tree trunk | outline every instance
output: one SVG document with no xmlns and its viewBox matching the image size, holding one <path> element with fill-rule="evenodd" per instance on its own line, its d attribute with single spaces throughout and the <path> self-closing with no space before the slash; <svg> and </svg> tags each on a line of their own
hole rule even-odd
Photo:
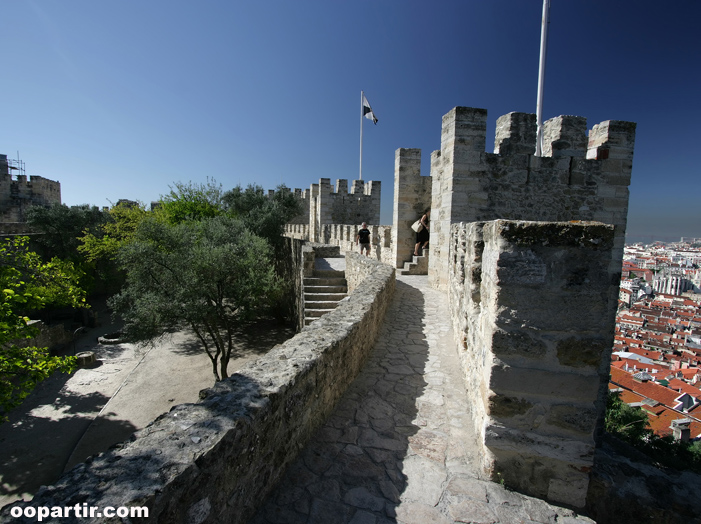
<svg viewBox="0 0 701 524">
<path fill-rule="evenodd" d="M 229 359 L 224 357 L 223 354 L 220 360 L 220 367 L 222 379 L 228 378 L 228 370 L 227 370 Z"/>
<path fill-rule="evenodd" d="M 215 382 L 219 382 L 221 379 L 217 369 L 217 363 L 216 359 L 212 359 L 213 372 L 215 380 Z"/>
</svg>

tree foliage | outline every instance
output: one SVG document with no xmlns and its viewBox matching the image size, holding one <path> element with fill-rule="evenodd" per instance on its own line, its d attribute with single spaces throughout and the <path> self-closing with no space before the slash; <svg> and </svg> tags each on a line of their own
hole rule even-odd
<svg viewBox="0 0 701 524">
<path fill-rule="evenodd" d="M 48 305 L 61 306 L 86 307 L 84 291 L 78 287 L 79 272 L 75 270 L 72 263 L 55 258 L 44 263 L 38 255 L 27 248 L 28 238 L 20 237 L 11 240 L 6 238 L 0 246 L 0 283 L 3 299 L 0 309 L 0 420 L 4 420 L 7 412 L 21 402 L 39 382 L 55 371 L 70 372 L 75 368 L 75 357 L 52 357 L 46 348 L 24 347 L 20 340 L 32 338 L 38 331 L 29 325 L 28 313 Z"/>
<path fill-rule="evenodd" d="M 253 233 L 268 240 L 273 246 L 277 246 L 281 241 L 285 223 L 302 212 L 301 203 L 284 185 L 279 186 L 271 197 L 259 185 L 249 185 L 245 190 L 238 186 L 223 195 L 222 202 L 226 213 L 242 220 Z"/>
<path fill-rule="evenodd" d="M 645 412 L 638 407 L 631 407 L 621 400 L 619 392 L 608 394 L 607 401 L 607 408 L 605 416 L 605 428 L 607 432 L 618 436 L 624 440 L 629 442 L 640 441 L 650 438 L 653 433 L 649 426 L 648 418 Z"/>
<path fill-rule="evenodd" d="M 84 205 L 68 207 L 64 204 L 56 203 L 49 207 L 33 206 L 27 210 L 26 219 L 32 229 L 43 234 L 34 240 L 44 248 L 47 257 L 57 257 L 62 259 L 75 261 L 79 260 L 78 248 L 80 244 L 79 238 L 89 233 L 98 231 L 107 219 L 107 215 L 96 206 Z"/>
<path fill-rule="evenodd" d="M 701 442 L 686 442 L 675 440 L 672 435 L 660 436 L 655 434 L 649 426 L 648 416 L 641 408 L 629 406 L 621 400 L 619 392 L 609 393 L 605 418 L 605 427 L 606 431 L 631 445 L 652 459 L 656 464 L 681 470 L 690 470 L 701 473 Z"/>
<path fill-rule="evenodd" d="M 187 184 L 176 182 L 167 195 L 161 196 L 160 209 L 169 223 L 176 224 L 189 220 L 201 220 L 215 217 L 222 213 L 222 199 L 223 191 L 222 186 L 213 179 L 208 179 L 206 183 L 195 183 L 191 182 Z"/>
<path fill-rule="evenodd" d="M 109 209 L 104 223 L 97 230 L 87 232 L 79 238 L 80 244 L 77 249 L 83 254 L 88 261 L 97 262 L 116 261 L 119 248 L 132 240 L 140 223 L 150 215 L 143 204 L 131 205 L 124 203 L 119 203 Z"/>
<path fill-rule="evenodd" d="M 249 231 L 241 221 L 223 215 L 208 220 L 186 221 L 173 225 L 153 219 L 142 222 L 132 241 L 121 248 L 118 261 L 127 273 L 127 282 L 121 293 L 110 299 L 110 305 L 125 320 L 124 335 L 133 341 L 147 341 L 157 338 L 166 331 L 189 327 L 199 339 L 212 362 L 215 381 L 228 377 L 227 366 L 233 350 L 234 336 L 244 321 L 277 299 L 280 283 L 273 270 L 270 248 L 266 242 Z"/>
</svg>

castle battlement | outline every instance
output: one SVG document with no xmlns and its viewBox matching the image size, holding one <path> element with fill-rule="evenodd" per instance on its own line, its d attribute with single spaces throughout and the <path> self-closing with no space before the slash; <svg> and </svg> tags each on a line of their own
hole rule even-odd
<svg viewBox="0 0 701 524">
<path fill-rule="evenodd" d="M 353 180 L 349 192 L 348 179 L 337 179 L 334 186 L 329 178 L 321 178 L 318 183 L 311 184 L 309 190 L 294 189 L 295 196 L 300 200 L 304 212 L 290 221 L 291 224 L 309 224 L 310 241 L 319 241 L 322 227 L 327 224 L 358 224 L 365 222 L 372 224 L 379 224 L 380 218 L 381 183 L 377 181 L 371 181 Z"/>
<path fill-rule="evenodd" d="M 15 175 L 11 174 L 11 169 L 17 168 L 11 167 L 6 155 L 0 155 L 0 222 L 6 223 L 10 222 L 15 223 L 24 222 L 24 212 L 27 208 L 36 205 L 45 206 L 61 202 L 61 192 L 60 183 L 43 177 L 34 175 L 29 177 L 23 173 Z"/>
<path fill-rule="evenodd" d="M 536 133 L 536 117 L 532 114 L 513 112 L 498 118 L 496 127 L 494 153 L 485 152 L 487 113 L 484 109 L 456 107 L 442 118 L 441 150 L 433 153 L 431 165 L 432 189 L 432 255 L 429 267 L 430 282 L 442 289 L 447 289 L 447 258 L 451 223 L 474 222 L 499 219 L 547 221 L 594 221 L 615 225 L 614 263 L 620 264 L 624 241 L 636 124 L 629 122 L 610 120 L 594 126 L 587 136 L 586 118 L 576 116 L 559 116 L 546 121 L 543 127 L 543 156 L 535 157 Z"/>
</svg>

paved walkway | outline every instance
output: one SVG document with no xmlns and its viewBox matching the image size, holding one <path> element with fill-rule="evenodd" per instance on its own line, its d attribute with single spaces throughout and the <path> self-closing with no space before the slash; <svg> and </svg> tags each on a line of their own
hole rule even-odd
<svg viewBox="0 0 701 524">
<path fill-rule="evenodd" d="M 369 362 L 340 402 L 327 422 L 315 435 L 253 520 L 252 524 L 337 523 L 368 524 L 400 523 L 417 524 L 482 523 L 486 524 L 541 523 L 575 524 L 593 522 L 568 510 L 506 490 L 499 485 L 479 478 L 472 454 L 475 446 L 469 432 L 470 416 L 463 401 L 466 395 L 458 358 L 454 351 L 446 296 L 428 286 L 427 276 L 398 276 L 395 296 L 382 331 Z"/>
</svg>

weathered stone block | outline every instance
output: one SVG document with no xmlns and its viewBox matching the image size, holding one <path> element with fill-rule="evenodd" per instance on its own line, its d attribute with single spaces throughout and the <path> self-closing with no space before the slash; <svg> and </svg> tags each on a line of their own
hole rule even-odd
<svg viewBox="0 0 701 524">
<path fill-rule="evenodd" d="M 540 369 L 508 367 L 496 367 L 492 369 L 490 384 L 492 390 L 497 394 L 538 396 L 551 398 L 568 399 L 575 401 L 596 401 L 598 394 L 599 382 L 597 374 L 577 374 L 558 371 L 549 371 Z"/>
<path fill-rule="evenodd" d="M 610 348 L 609 340 L 601 338 L 579 338 L 571 337 L 557 342 L 557 356 L 558 360 L 562 365 L 577 368 L 597 368 L 601 362 L 602 358 Z"/>
</svg>

